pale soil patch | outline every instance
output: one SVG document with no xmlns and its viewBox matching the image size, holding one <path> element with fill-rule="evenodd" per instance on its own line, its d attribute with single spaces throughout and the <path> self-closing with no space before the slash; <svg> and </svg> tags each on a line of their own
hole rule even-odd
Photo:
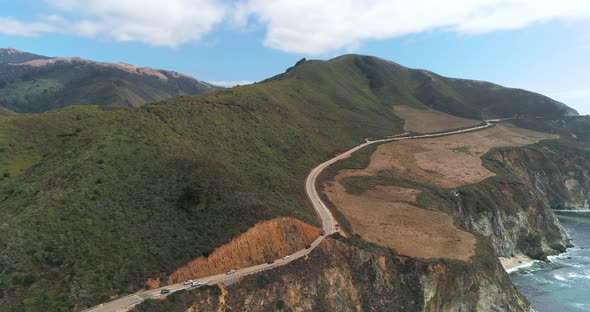
<svg viewBox="0 0 590 312">
<path fill-rule="evenodd" d="M 424 109 L 419 109 L 403 105 L 394 106 L 394 111 L 396 115 L 405 120 L 404 130 L 419 133 L 427 133 L 438 132 L 446 130 L 474 126 L 481 123 L 481 121 L 458 117 L 428 108 Z"/>
<path fill-rule="evenodd" d="M 328 197 L 350 222 L 353 231 L 368 241 L 390 247 L 407 256 L 425 258 L 443 258 L 467 260 L 474 254 L 476 240 L 473 235 L 456 227 L 451 216 L 440 211 L 418 208 L 415 203 L 419 190 L 389 186 L 380 186 L 359 195 L 348 194 L 340 183 L 343 178 L 354 176 L 373 176 L 382 171 L 388 171 L 399 177 L 450 188 L 469 183 L 476 183 L 494 174 L 483 167 L 480 157 L 494 147 L 527 145 L 555 136 L 499 124 L 495 127 L 472 133 L 464 133 L 445 137 L 394 142 L 380 145 L 372 156 L 368 167 L 361 170 L 343 170 L 335 177 L 335 181 L 324 184 L 324 191 Z"/>
</svg>

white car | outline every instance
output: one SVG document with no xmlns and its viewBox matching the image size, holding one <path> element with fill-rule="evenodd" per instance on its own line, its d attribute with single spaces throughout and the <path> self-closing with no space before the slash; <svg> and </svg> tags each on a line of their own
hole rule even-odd
<svg viewBox="0 0 590 312">
<path fill-rule="evenodd" d="M 195 281 L 191 283 L 191 286 L 194 287 L 198 287 L 202 286 L 202 283 L 197 281 Z"/>
<path fill-rule="evenodd" d="M 231 269 L 225 273 L 227 274 L 225 275 L 230 275 L 235 273 L 237 271 L 235 269 Z"/>
<path fill-rule="evenodd" d="M 193 282 L 194 281 L 190 279 L 184 282 L 183 281 L 183 285 L 191 285 Z"/>
<path fill-rule="evenodd" d="M 288 255 L 286 256 L 285 256 L 281 259 L 286 260 L 290 258 L 290 256 Z"/>
</svg>

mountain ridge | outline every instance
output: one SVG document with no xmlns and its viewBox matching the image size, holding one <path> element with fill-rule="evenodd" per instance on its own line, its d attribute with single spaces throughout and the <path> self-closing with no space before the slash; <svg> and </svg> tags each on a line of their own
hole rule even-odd
<svg viewBox="0 0 590 312">
<path fill-rule="evenodd" d="M 150 102 L 160 101 L 177 95 L 198 94 L 220 88 L 190 76 L 174 71 L 142 67 L 124 63 L 99 62 L 78 57 L 47 57 L 29 53 L 10 48 L 0 49 L 0 106 L 17 113 L 27 113 L 40 112 L 76 104 L 88 105 L 93 104 L 107 106 L 124 106 L 129 107 L 140 106 Z"/>
</svg>

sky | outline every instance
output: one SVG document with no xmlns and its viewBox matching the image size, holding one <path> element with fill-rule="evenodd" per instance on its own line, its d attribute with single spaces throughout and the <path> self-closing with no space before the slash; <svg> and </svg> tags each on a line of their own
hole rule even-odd
<svg viewBox="0 0 590 312">
<path fill-rule="evenodd" d="M 178 71 L 212 83 L 226 86 L 251 83 L 280 73 L 303 57 L 310 59 L 328 59 L 347 53 L 368 54 L 391 60 L 408 67 L 427 69 L 446 76 L 490 81 L 510 87 L 522 88 L 544 94 L 569 105 L 583 114 L 590 114 L 590 0 L 365 0 L 165 0 L 0 0 L 0 45 L 47 56 L 77 56 L 98 61 L 131 63 L 137 65 Z"/>
</svg>

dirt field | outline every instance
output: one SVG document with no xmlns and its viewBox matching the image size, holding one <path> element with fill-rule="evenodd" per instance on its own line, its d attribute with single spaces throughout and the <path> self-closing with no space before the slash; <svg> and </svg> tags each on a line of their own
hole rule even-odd
<svg viewBox="0 0 590 312">
<path fill-rule="evenodd" d="M 346 177 L 374 175 L 384 170 L 415 180 L 451 188 L 464 184 L 478 182 L 494 174 L 482 166 L 480 157 L 492 147 L 527 145 L 553 136 L 503 125 L 481 131 L 438 138 L 403 141 L 381 145 L 372 156 L 369 166 L 362 170 L 343 170 L 335 177 L 335 181 L 324 184 L 324 191 L 329 198 L 350 222 L 354 232 L 360 235 L 368 241 L 393 248 L 404 255 L 423 258 L 442 258 L 468 260 L 473 255 L 476 239 L 469 233 L 463 231 L 454 226 L 451 216 L 438 211 L 419 208 L 414 205 L 419 190 L 388 186 L 381 186 L 357 196 L 346 193 L 345 189 L 339 182 Z"/>
<path fill-rule="evenodd" d="M 482 166 L 480 157 L 492 148 L 507 146 L 521 146 L 535 143 L 542 139 L 556 138 L 556 136 L 500 124 L 495 127 L 480 131 L 437 138 L 403 141 L 381 145 L 373 155 L 368 170 L 372 174 L 385 170 L 401 173 L 415 180 L 436 184 L 443 187 L 453 188 L 463 184 L 476 183 L 494 174 Z"/>
<path fill-rule="evenodd" d="M 395 114 L 405 120 L 404 130 L 419 133 L 429 133 L 472 126 L 479 124 L 481 121 L 457 117 L 445 113 L 430 109 L 422 110 L 407 106 L 402 105 L 393 107 Z"/>
</svg>

